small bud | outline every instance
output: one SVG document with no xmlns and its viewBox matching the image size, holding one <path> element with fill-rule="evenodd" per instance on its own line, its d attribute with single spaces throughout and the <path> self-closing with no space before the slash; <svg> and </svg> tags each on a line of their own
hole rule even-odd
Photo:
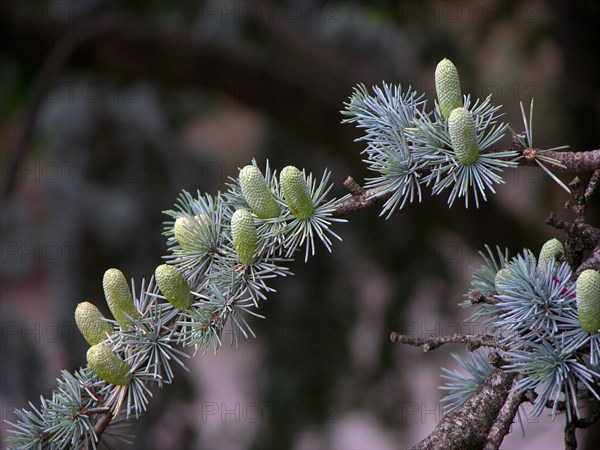
<svg viewBox="0 0 600 450">
<path fill-rule="evenodd" d="M 155 278 L 161 292 L 174 307 L 180 310 L 185 310 L 191 306 L 194 300 L 189 284 L 181 272 L 175 267 L 171 265 L 164 264 L 159 266 L 155 270 Z"/>
<path fill-rule="evenodd" d="M 459 78 L 457 70 L 453 63 L 448 59 L 444 59 L 438 63 L 435 72 L 435 82 L 438 101 L 443 118 L 447 120 L 453 110 L 463 106 L 462 97 Z"/>
<path fill-rule="evenodd" d="M 498 293 L 498 294 L 502 294 L 501 286 L 506 283 L 507 279 L 510 277 L 511 273 L 510 269 L 506 268 L 503 268 L 498 271 L 495 277 L 495 288 Z"/>
<path fill-rule="evenodd" d="M 182 216 L 175 221 L 173 229 L 174 236 L 183 250 L 201 250 L 197 234 L 196 226 L 189 218 Z M 194 222 L 201 227 L 208 228 L 213 225 L 210 218 L 204 215 L 194 215 Z"/>
<path fill-rule="evenodd" d="M 89 348 L 86 355 L 88 364 L 94 373 L 108 383 L 115 385 L 127 386 L 131 381 L 130 366 L 113 352 L 102 344 L 96 344 Z"/>
<path fill-rule="evenodd" d="M 96 306 L 89 302 L 82 302 L 77 305 L 74 316 L 76 323 L 80 331 L 86 340 L 91 346 L 101 342 L 113 333 L 113 329 L 111 325 L 104 320 L 104 317 Z"/>
<path fill-rule="evenodd" d="M 308 186 L 300 170 L 293 166 L 287 166 L 282 171 L 280 175 L 280 183 L 286 203 L 294 216 L 299 219 L 307 219 L 314 213 L 314 206 L 312 200 L 309 195 Z"/>
<path fill-rule="evenodd" d="M 280 208 L 275 199 L 273 194 L 267 185 L 264 177 L 260 170 L 255 166 L 251 165 L 247 165 L 240 171 L 239 178 L 242 193 L 246 201 L 256 216 L 261 219 L 277 218 L 280 214 Z"/>
<path fill-rule="evenodd" d="M 126 327 L 132 324 L 132 319 L 139 319 L 139 314 L 135 307 L 129 287 L 124 275 L 119 269 L 111 268 L 105 272 L 103 280 L 103 287 L 107 303 L 114 317 L 122 327 Z"/>
<path fill-rule="evenodd" d="M 466 165 L 474 163 L 478 159 L 479 153 L 477 144 L 476 127 L 475 122 L 471 113 L 466 109 L 461 107 L 453 110 L 448 119 L 449 132 L 452 146 L 456 157 L 459 162 Z"/>
<path fill-rule="evenodd" d="M 565 251 L 563 245 L 558 239 L 554 238 L 549 240 L 543 245 L 539 255 L 538 262 L 538 271 L 545 271 L 548 266 L 550 261 L 556 261 Z"/>
<path fill-rule="evenodd" d="M 245 209 L 237 209 L 234 213 L 231 220 L 231 230 L 233 243 L 239 262 L 246 265 L 252 265 L 254 261 L 254 255 L 258 246 L 258 239 L 254 222 L 251 213 Z"/>
<path fill-rule="evenodd" d="M 583 330 L 589 333 L 597 333 L 600 329 L 600 272 L 591 269 L 587 269 L 580 274 L 576 282 L 576 292 L 578 312 L 579 321 Z"/>
</svg>

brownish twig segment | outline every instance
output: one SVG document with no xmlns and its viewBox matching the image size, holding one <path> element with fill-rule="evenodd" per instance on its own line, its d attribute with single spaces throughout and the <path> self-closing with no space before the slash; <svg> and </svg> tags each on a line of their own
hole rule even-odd
<svg viewBox="0 0 600 450">
<path fill-rule="evenodd" d="M 597 184 L 600 177 L 596 172 L 600 171 L 600 150 L 591 150 L 593 151 L 573 152 L 545 152 L 544 155 L 555 159 L 566 167 L 552 166 L 551 169 L 558 171 L 578 172 L 595 171 L 592 179 L 597 181 L 591 185 L 595 187 L 588 194 L 586 190 L 586 199 L 590 197 Z M 332 216 L 339 217 L 355 211 L 369 207 L 377 203 L 384 201 L 390 197 L 391 193 L 382 193 L 385 189 L 381 187 L 365 189 L 358 184 L 350 175 L 343 184 L 353 195 L 347 200 L 340 204 Z M 533 165 L 537 167 L 535 164 L 523 159 L 519 161 L 519 165 L 526 166 Z M 501 151 L 497 149 L 493 151 Z"/>
<path fill-rule="evenodd" d="M 589 201 L 592 196 L 597 189 L 600 184 L 600 168 L 595 170 L 589 182 L 584 194 L 584 198 L 587 204 Z"/>
<path fill-rule="evenodd" d="M 576 450 L 577 446 L 576 427 L 574 423 L 566 418 L 565 423 L 564 432 L 564 436 L 565 450 Z"/>
<path fill-rule="evenodd" d="M 553 170 L 569 172 L 586 172 L 598 170 L 600 167 L 600 149 L 598 150 L 576 152 L 559 152 L 551 151 L 542 153 L 546 156 L 554 159 L 561 163 L 564 167 L 550 165 L 550 169 Z"/>
<path fill-rule="evenodd" d="M 366 208 L 383 201 L 388 198 L 390 194 L 381 195 L 382 188 L 376 188 L 364 189 L 349 176 L 344 184 L 350 191 L 353 195 L 338 206 L 333 214 L 334 217 L 338 217 L 343 216 L 351 212 Z"/>
<path fill-rule="evenodd" d="M 345 180 L 343 184 L 353 195 L 358 196 L 359 196 L 364 193 L 364 188 L 357 183 L 351 176 L 348 176 L 346 180 Z"/>
<path fill-rule="evenodd" d="M 484 304 L 495 305 L 501 301 L 493 296 L 488 295 L 488 296 L 483 295 L 479 290 L 475 289 L 471 289 L 468 293 L 468 299 L 473 305 L 478 304 Z"/>
<path fill-rule="evenodd" d="M 499 342 L 496 337 L 489 335 L 477 335 L 455 334 L 451 336 L 434 336 L 423 338 L 413 336 L 403 335 L 392 331 L 390 336 L 390 340 L 395 343 L 399 343 L 414 346 L 421 346 L 425 352 L 435 349 L 445 344 L 454 343 L 459 343 L 466 344 L 469 351 L 472 351 L 480 347 L 491 347 L 506 350 L 506 347 Z"/>
<path fill-rule="evenodd" d="M 581 240 L 586 249 L 593 249 L 600 241 L 600 229 L 597 228 L 582 222 L 579 223 L 566 221 L 560 218 L 553 212 L 552 212 L 546 221 L 547 224 L 557 229 L 565 231 L 568 234 L 573 234 L 578 236 Z"/>
</svg>

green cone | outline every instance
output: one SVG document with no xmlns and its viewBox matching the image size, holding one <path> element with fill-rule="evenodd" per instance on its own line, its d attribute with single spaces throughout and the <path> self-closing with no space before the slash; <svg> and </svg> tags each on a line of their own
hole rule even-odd
<svg viewBox="0 0 600 450">
<path fill-rule="evenodd" d="M 479 154 L 477 143 L 476 128 L 475 122 L 472 115 L 467 109 L 461 107 L 453 110 L 448 119 L 449 132 L 452 146 L 456 157 L 459 162 L 466 165 L 471 164 L 477 161 Z"/>
<path fill-rule="evenodd" d="M 453 110 L 463 106 L 462 97 L 459 78 L 457 70 L 453 63 L 448 59 L 444 59 L 438 63 L 435 72 L 435 79 L 436 91 L 441 112 L 443 117 L 447 120 Z"/>
<path fill-rule="evenodd" d="M 538 258 L 538 271 L 545 271 L 550 261 L 556 261 L 559 256 L 565 253 L 563 245 L 558 239 L 554 238 L 549 240 L 543 245 Z"/>
<path fill-rule="evenodd" d="M 194 300 L 189 284 L 181 272 L 175 267 L 171 265 L 164 264 L 159 266 L 155 269 L 155 278 L 158 286 L 161 292 L 174 307 L 180 310 L 184 310 L 190 307 Z"/>
<path fill-rule="evenodd" d="M 104 317 L 96 306 L 89 302 L 82 302 L 77 305 L 74 316 L 76 323 L 80 331 L 86 340 L 91 346 L 101 342 L 113 333 L 113 329 L 111 325 L 104 320 Z"/>
<path fill-rule="evenodd" d="M 576 282 L 576 290 L 577 302 L 579 321 L 583 330 L 590 333 L 597 333 L 600 329 L 600 272 L 591 269 L 587 269 L 582 272 Z"/>
<path fill-rule="evenodd" d="M 280 208 L 275 199 L 273 194 L 267 185 L 264 177 L 261 171 L 255 166 L 251 165 L 247 165 L 240 171 L 239 178 L 242 193 L 246 201 L 256 216 L 261 219 L 277 218 L 280 214 Z"/>
<path fill-rule="evenodd" d="M 201 245 L 197 233 L 196 225 L 188 218 L 183 216 L 176 219 L 173 228 L 174 237 L 177 241 L 183 250 L 201 250 Z M 204 215 L 194 215 L 194 221 L 201 227 L 208 227 L 212 226 L 212 222 L 210 218 Z"/>
<path fill-rule="evenodd" d="M 314 206 L 312 200 L 309 195 L 308 186 L 300 170 L 293 166 L 287 166 L 282 171 L 280 175 L 280 183 L 286 203 L 294 216 L 299 219 L 307 219 L 314 213 Z"/>
<path fill-rule="evenodd" d="M 88 364 L 95 374 L 108 383 L 115 385 L 127 386 L 131 382 L 130 367 L 125 361 L 120 358 L 113 352 L 102 344 L 96 344 L 89 348 L 86 355 Z"/>
<path fill-rule="evenodd" d="M 133 300 L 128 284 L 123 273 L 119 269 L 111 268 L 105 272 L 103 280 L 103 287 L 107 303 L 114 317 L 120 325 L 124 328 L 132 324 L 132 319 L 139 319 L 139 313 L 136 309 Z"/>
<path fill-rule="evenodd" d="M 511 275 L 511 271 L 507 268 L 503 268 L 498 271 L 495 277 L 495 287 L 498 294 L 502 294 L 503 292 L 500 286 L 502 286 L 510 276 Z"/>
<path fill-rule="evenodd" d="M 231 222 L 231 230 L 233 243 L 239 262 L 246 265 L 252 265 L 254 261 L 254 255 L 257 250 L 258 244 L 258 239 L 254 221 L 250 212 L 245 209 L 238 209 L 233 214 Z"/>
</svg>

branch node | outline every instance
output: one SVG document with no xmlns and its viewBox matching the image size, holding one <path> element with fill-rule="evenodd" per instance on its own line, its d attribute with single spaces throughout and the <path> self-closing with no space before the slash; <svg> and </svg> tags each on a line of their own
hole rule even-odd
<svg viewBox="0 0 600 450">
<path fill-rule="evenodd" d="M 351 176 L 350 177 L 349 175 L 343 183 L 344 187 L 345 187 L 354 195 L 359 196 L 357 195 L 362 195 L 364 192 L 364 188 L 357 183 Z"/>
</svg>

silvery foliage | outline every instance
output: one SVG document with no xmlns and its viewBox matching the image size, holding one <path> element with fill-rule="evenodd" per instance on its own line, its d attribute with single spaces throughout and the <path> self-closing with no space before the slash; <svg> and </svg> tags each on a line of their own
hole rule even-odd
<svg viewBox="0 0 600 450">
<path fill-rule="evenodd" d="M 427 110 L 427 101 L 409 86 L 403 90 L 402 85 L 392 85 L 384 82 L 381 86 L 374 86 L 371 94 L 365 85 L 357 85 L 342 114 L 347 117 L 341 122 L 352 123 L 365 132 L 358 140 L 367 142 L 363 153 L 369 169 L 378 174 L 366 182 L 367 187 L 377 188 L 376 196 L 388 196 L 381 214 L 389 218 L 395 210 L 401 209 L 409 202 L 422 201 L 422 186 L 430 186 L 434 196 L 448 191 L 448 206 L 452 206 L 457 199 L 464 198 L 465 208 L 473 201 L 478 208 L 481 201 L 486 201 L 488 192 L 495 193 L 495 185 L 503 183 L 502 174 L 505 169 L 516 167 L 524 156 L 513 150 L 494 150 L 493 146 L 505 136 L 508 125 L 499 121 L 501 106 L 494 106 L 490 95 L 483 102 L 478 99 L 474 101 L 467 95 L 463 97 L 463 105 L 472 115 L 475 121 L 479 156 L 473 164 L 463 164 L 457 160 L 452 147 L 447 121 L 442 115 L 438 101 L 434 101 L 432 110 Z M 560 150 L 567 147 L 562 146 L 551 149 L 537 151 L 534 160 L 551 178 L 565 188 L 563 184 L 543 163 L 561 167 L 559 162 L 543 154 L 551 150 Z M 522 112 L 526 135 L 525 140 L 513 132 L 520 141 L 523 149 L 533 145 L 533 102 L 528 120 L 522 107 Z"/>
<path fill-rule="evenodd" d="M 472 286 L 484 295 L 494 298 L 497 302 L 472 305 L 468 300 L 460 306 L 476 308 L 468 321 L 479 321 L 509 349 L 500 353 L 506 362 L 505 369 L 523 375 L 516 388 L 520 393 L 530 389 L 536 394 L 531 415 L 538 416 L 548 407 L 553 417 L 559 410 L 559 404 L 571 421 L 574 415 L 579 417 L 585 406 L 585 399 L 594 398 L 600 401 L 600 332 L 588 333 L 582 329 L 578 320 L 574 273 L 566 262 L 549 261 L 547 267 L 539 267 L 535 255 L 527 249 L 509 260 L 507 252 L 497 249 L 496 255 L 487 247 L 487 254 L 482 254 L 485 264 L 473 274 Z M 482 380 L 492 368 L 486 358 L 472 357 L 467 361 L 459 360 L 464 372 L 445 370 L 448 383 L 442 388 L 451 392 L 444 400 L 450 410 L 457 407 L 473 393 L 473 380 Z M 495 282 L 495 275 L 501 269 L 509 269 L 499 281 Z"/>
<path fill-rule="evenodd" d="M 132 280 L 131 288 L 135 306 L 140 315 L 129 328 L 121 328 L 116 321 L 107 319 L 113 328 L 113 334 L 102 343 L 130 365 L 131 381 L 128 386 L 115 386 L 101 379 L 86 366 L 73 374 L 65 371 L 50 399 L 41 398 L 39 408 L 30 403 L 29 408 L 17 409 L 10 442 L 16 448 L 36 449 L 49 448 L 97 448 L 100 443 L 93 428 L 101 416 L 110 412 L 113 416 L 102 438 L 110 436 L 126 441 L 116 430 L 124 419 L 138 416 L 145 411 L 154 385 L 160 387 L 174 380 L 174 364 L 186 369 L 184 361 L 190 355 L 180 350 L 180 346 L 191 347 L 204 353 L 211 347 L 215 353 L 225 340 L 236 345 L 242 337 L 254 336 L 250 317 L 264 318 L 255 311 L 272 289 L 268 284 L 274 277 L 292 275 L 285 265 L 298 252 L 304 253 L 306 259 L 315 253 L 316 241 L 320 240 L 330 252 L 333 238 L 341 239 L 330 227 L 334 222 L 346 222 L 331 215 L 346 196 L 338 200 L 326 198 L 330 191 L 329 172 L 325 171 L 320 181 L 302 171 L 315 212 L 308 219 L 300 220 L 293 216 L 285 202 L 276 176 L 267 163 L 264 173 L 267 184 L 281 207 L 281 216 L 263 221 L 254 215 L 259 243 L 252 266 L 238 263 L 231 236 L 231 218 L 236 208 L 247 207 L 237 179 L 232 179 L 227 193 L 213 195 L 182 192 L 173 209 L 165 212 L 169 217 L 164 230 L 169 251 L 165 258 L 185 276 L 194 297 L 192 307 L 182 311 L 173 307 L 161 293 L 152 277 L 147 284 L 143 279 L 138 290 Z M 174 222 L 181 217 L 187 218 L 186 231 L 191 239 L 183 248 L 174 236 Z"/>
</svg>

